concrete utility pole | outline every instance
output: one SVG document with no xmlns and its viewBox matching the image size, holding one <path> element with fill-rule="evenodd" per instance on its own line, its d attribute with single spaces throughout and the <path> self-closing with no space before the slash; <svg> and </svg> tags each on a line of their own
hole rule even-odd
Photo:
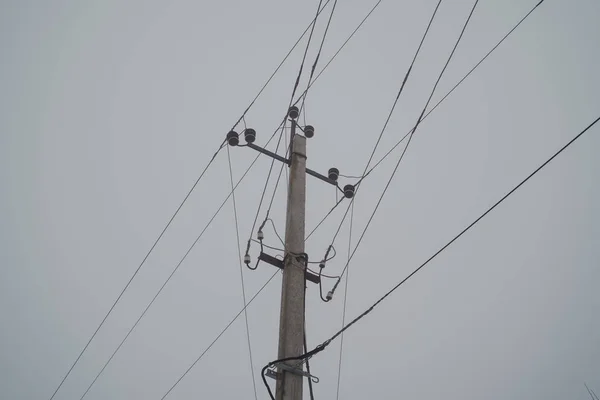
<svg viewBox="0 0 600 400">
<path fill-rule="evenodd" d="M 306 184 L 306 138 L 295 133 L 296 121 L 292 119 L 292 139 L 285 239 L 285 259 L 283 272 L 278 355 L 278 359 L 297 356 L 304 354 L 305 288 L 305 272 L 306 264 L 300 255 L 304 253 Z M 276 400 L 302 400 L 304 376 L 279 367 L 276 389 Z M 286 364 L 293 367 L 300 363 L 298 369 L 302 371 L 302 364 L 298 361 L 293 361 Z"/>
</svg>

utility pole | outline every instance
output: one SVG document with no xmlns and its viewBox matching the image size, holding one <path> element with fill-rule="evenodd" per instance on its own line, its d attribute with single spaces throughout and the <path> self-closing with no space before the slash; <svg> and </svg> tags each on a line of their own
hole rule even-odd
<svg viewBox="0 0 600 400">
<path fill-rule="evenodd" d="M 343 193 L 345 198 L 353 198 L 356 186 L 348 184 L 342 190 L 338 183 L 339 172 L 338 168 L 330 168 L 327 177 L 306 167 L 306 139 L 314 136 L 314 127 L 310 125 L 298 126 L 299 109 L 293 105 L 287 112 L 291 125 L 290 157 L 286 158 L 255 144 L 256 130 L 246 127 L 243 132 L 247 147 L 266 155 L 290 167 L 285 233 L 284 256 L 283 261 L 264 252 L 262 244 L 264 236 L 262 229 L 266 219 L 257 232 L 257 237 L 261 244 L 261 251 L 254 268 L 250 267 L 251 258 L 249 252 L 251 240 L 249 239 L 243 262 L 252 270 L 256 269 L 260 260 L 283 270 L 278 353 L 278 361 L 272 363 L 265 372 L 266 376 L 276 379 L 276 400 L 302 400 L 304 378 L 319 380 L 303 370 L 303 360 L 279 361 L 288 358 L 301 356 L 304 352 L 305 318 L 305 292 L 307 280 L 320 285 L 321 276 L 307 270 L 308 257 L 305 253 L 305 222 L 306 180 L 308 175 L 334 186 Z M 226 136 L 226 140 L 230 146 L 238 146 L 240 134 L 231 130 Z M 328 251 L 319 267 L 323 268 L 327 257 Z M 298 128 L 304 135 L 296 134 Z M 328 301 L 332 298 L 328 295 Z"/>
<path fill-rule="evenodd" d="M 278 355 L 279 359 L 301 355 L 304 351 L 305 290 L 305 277 L 306 259 L 304 255 L 306 182 L 306 138 L 295 133 L 296 121 L 292 118 L 292 132 L 290 170 L 286 220 L 284 265 L 282 283 Z M 276 389 L 276 400 L 302 400 L 303 384 L 304 376 L 279 367 Z"/>
</svg>

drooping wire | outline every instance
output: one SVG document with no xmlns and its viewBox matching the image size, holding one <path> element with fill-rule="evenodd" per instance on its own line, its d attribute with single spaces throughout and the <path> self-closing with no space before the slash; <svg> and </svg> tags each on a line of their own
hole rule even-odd
<svg viewBox="0 0 600 400">
<path fill-rule="evenodd" d="M 479 60 L 446 94 L 424 115 L 422 121 L 423 121 L 442 104 L 466 79 L 491 55 L 515 30 L 546 0 L 543 0 L 539 2 L 524 16 Z M 375 163 L 363 177 L 356 177 L 361 179 L 363 179 L 367 176 L 383 162 L 412 132 L 412 128 L 387 152 L 384 155 L 380 160 Z"/>
<path fill-rule="evenodd" d="M 255 399 L 258 400 L 255 377 L 254 372 L 251 342 L 246 304 L 246 295 L 243 271 L 243 265 L 241 251 L 241 246 L 239 232 L 239 225 L 236 201 L 232 166 L 229 145 L 227 151 L 230 180 L 232 191 L 232 200 L 236 233 L 236 240 L 238 257 L 240 274 L 240 278 L 243 302 L 244 306 L 244 314 L 247 340 L 249 355 L 250 368 Z"/>
<path fill-rule="evenodd" d="M 248 254 L 250 249 L 251 239 L 255 229 L 264 199 L 270 179 L 274 165 L 275 159 L 272 159 L 270 164 L 269 171 L 267 175 L 260 199 L 259 203 L 252 226 L 249 238 L 247 242 L 246 250 L 246 254 Z M 284 135 L 284 131 L 281 124 L 278 130 L 282 128 L 282 132 L 279 137 L 275 151 L 276 153 L 279 148 L 282 138 Z M 252 267 L 248 264 L 248 268 L 254 270 L 258 267 Z M 285 118 L 282 125 L 285 126 Z M 264 222 L 260 228 L 261 230 L 264 225 Z"/>
<path fill-rule="evenodd" d="M 193 368 L 204 356 L 213 346 L 238 318 L 273 279 L 277 274 L 282 271 L 278 270 L 273 273 L 273 274 L 254 295 L 248 302 L 230 321 L 221 331 L 216 337 L 208 346 L 194 361 L 169 389 L 161 398 L 160 400 L 164 400 L 181 381 Z"/>
<path fill-rule="evenodd" d="M 203 236 L 229 199 L 233 194 L 232 190 L 223 201 L 191 245 L 159 289 L 123 339 L 103 366 L 80 399 L 83 399 L 121 348 L 150 308 L 176 272 L 198 242 Z M 258 159 L 261 153 L 259 153 L 243 174 L 234 187 L 234 191 L 247 175 Z M 271 141 L 274 135 L 268 140 Z"/>
<path fill-rule="evenodd" d="M 435 83 L 427 101 L 415 125 L 411 131 L 412 132 L 408 139 L 406 146 L 405 146 L 385 187 L 377 202 L 375 207 L 368 220 L 359 238 L 353 251 L 340 275 L 343 276 L 367 231 L 388 189 L 409 146 L 413 136 L 421 122 L 429 104 L 441 79 L 454 55 L 457 48 L 460 43 L 473 14 L 478 4 L 479 0 L 475 0 L 475 1 L 451 52 Z"/>
<path fill-rule="evenodd" d="M 344 344 L 344 334 L 342 334 L 340 338 L 340 349 L 338 367 L 337 385 L 336 394 L 336 400 L 339 400 L 340 386 L 341 376 L 342 360 Z M 348 292 L 349 270 L 345 277 L 344 297 L 343 301 L 342 322 L 342 328 L 345 326 L 346 314 L 347 296 Z M 349 260 L 351 252 L 352 236 L 355 203 L 352 204 L 349 226 L 349 233 L 348 244 L 347 257 Z"/>
<path fill-rule="evenodd" d="M 221 144 L 192 186 L 184 198 L 161 232 L 123 288 L 91 336 L 70 367 L 66 374 L 58 385 L 50 398 L 52 400 L 58 392 L 91 343 L 112 312 L 139 272 L 171 224 L 198 184 L 214 161 L 217 155 L 222 148 L 225 142 L 222 142 Z"/>
<path fill-rule="evenodd" d="M 337 0 L 335 0 L 322 38 L 318 51 L 313 64 L 311 70 L 308 81 L 306 90 L 303 92 L 302 99 L 302 104 L 300 108 L 300 113 L 305 107 L 305 102 L 311 83 L 313 77 L 315 72 L 315 70 L 319 60 L 330 25 L 337 6 Z M 306 119 L 305 121 L 304 121 L 306 126 Z M 304 115 L 305 118 L 305 112 Z"/>
<path fill-rule="evenodd" d="M 295 360 L 302 360 L 307 359 L 324 350 L 329 344 L 372 311 L 395 291 L 456 241 L 498 206 L 514 193 L 564 151 L 597 123 L 600 121 L 600 117 L 598 117 L 578 134 L 550 157 L 524 179 L 515 186 L 499 200 L 490 207 L 476 219 L 437 251 L 423 263 L 406 277 L 393 287 L 362 313 L 359 315 L 328 339 L 317 346 L 312 350 L 302 355 L 273 361 L 265 366 L 261 371 L 263 383 L 267 386 L 269 393 L 271 393 L 270 389 L 266 383 L 264 373 L 268 367 L 280 362 Z"/>
<path fill-rule="evenodd" d="M 366 173 L 374 156 L 394 112 L 398 102 L 410 75 L 414 65 L 434 20 L 438 10 L 443 0 L 439 0 L 431 16 L 410 64 L 406 72 L 397 94 L 391 107 L 371 153 L 361 176 L 365 176 Z M 360 181 L 356 186 L 354 197 L 350 201 L 344 214 L 332 239 L 331 243 L 334 244 L 352 204 L 358 193 L 360 186 Z"/>
</svg>

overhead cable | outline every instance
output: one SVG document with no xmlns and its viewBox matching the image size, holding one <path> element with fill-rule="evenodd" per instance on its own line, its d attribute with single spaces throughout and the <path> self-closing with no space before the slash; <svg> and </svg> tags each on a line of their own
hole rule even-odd
<svg viewBox="0 0 600 400">
<path fill-rule="evenodd" d="M 421 122 L 429 104 L 442 77 L 454 55 L 457 48 L 460 43 L 473 14 L 478 4 L 479 0 L 476 0 L 473 5 L 469 14 L 463 26 L 459 36 L 449 56 L 436 81 L 425 105 L 416 123 L 411 132 L 412 132 L 408 139 L 407 143 L 402 152 L 389 179 L 380 196 L 373 211 L 370 216 L 357 242 L 353 251 L 340 275 L 343 276 L 349 265 L 353 257 L 360 245 L 383 199 L 388 189 L 409 146 L 413 136 Z"/>
<path fill-rule="evenodd" d="M 239 232 L 239 225 L 236 200 L 232 166 L 229 145 L 227 151 L 228 162 L 232 196 L 232 202 L 234 215 L 237 250 L 239 265 L 241 287 L 244 311 L 245 324 L 249 357 L 250 368 L 255 400 L 258 400 L 255 377 L 254 372 L 251 342 L 246 304 L 246 295 L 244 278 L 243 273 L 243 267 L 241 251 L 241 246 Z"/>
<path fill-rule="evenodd" d="M 559 155 L 570 146 L 597 123 L 600 121 L 600 117 L 598 117 L 578 134 L 556 152 L 514 187 L 470 224 L 437 251 L 423 263 L 381 297 L 367 309 L 359 315 L 328 339 L 317 346 L 312 350 L 296 357 L 290 357 L 283 359 L 273 361 L 264 367 L 262 371 L 262 379 L 272 397 L 271 391 L 266 382 L 265 375 L 266 369 L 275 364 L 280 362 L 296 360 L 303 360 L 312 357 L 325 349 L 329 344 L 372 311 L 401 286 L 450 246 L 492 211 L 520 188 L 534 176 L 538 173 Z"/>
</svg>

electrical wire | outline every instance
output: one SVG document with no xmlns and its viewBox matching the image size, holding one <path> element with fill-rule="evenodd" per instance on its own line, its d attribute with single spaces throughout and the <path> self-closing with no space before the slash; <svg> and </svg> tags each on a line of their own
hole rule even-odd
<svg viewBox="0 0 600 400">
<path fill-rule="evenodd" d="M 541 0 L 524 16 L 489 50 L 446 94 L 425 114 L 422 120 L 423 121 L 443 103 L 466 79 L 490 56 L 513 32 L 537 9 L 545 0 Z M 362 180 L 367 176 L 385 160 L 412 132 L 412 129 L 404 135 L 380 160 L 376 162 L 366 174 L 362 177 L 357 177 Z"/>
<path fill-rule="evenodd" d="M 337 385 L 336 394 L 336 400 L 339 400 L 340 387 L 341 375 L 342 362 L 344 339 L 344 334 L 342 333 L 340 340 L 340 349 L 338 367 Z M 348 291 L 349 269 L 345 280 L 344 295 L 342 317 L 342 329 L 345 325 L 346 315 L 347 295 Z M 348 249 L 347 256 L 349 260 L 351 252 L 352 236 L 355 202 L 352 205 L 349 227 Z"/>
<path fill-rule="evenodd" d="M 593 400 L 598 400 L 597 396 L 591 390 L 584 381 L 584 386 L 585 386 L 589 394 L 592 399 Z"/>
<path fill-rule="evenodd" d="M 218 149 L 186 195 L 181 203 L 163 229 L 129 280 L 105 315 L 100 323 L 65 375 L 49 399 L 52 400 L 56 395 L 97 334 L 136 276 L 168 228 L 200 181 L 215 158 L 217 153 L 223 148 L 224 141 Z M 327 0 L 323 7 L 320 7 L 315 17 L 298 39 L 253 99 L 237 121 L 232 125 L 232 130 L 243 120 L 245 125 L 245 116 L 249 111 L 260 96 L 300 42 L 310 27 L 315 25 L 316 19 L 328 4 L 332 0 Z"/>
<path fill-rule="evenodd" d="M 306 242 L 315 232 L 325 221 L 344 199 L 346 197 L 341 197 L 337 202 L 328 212 L 315 227 L 315 228 L 312 229 L 310 233 L 306 236 L 305 241 Z M 337 194 L 337 189 L 336 192 Z"/>
<path fill-rule="evenodd" d="M 475 0 L 475 1 L 458 37 L 452 50 L 435 83 L 428 99 L 415 125 L 404 149 L 393 170 L 391 175 L 386 184 L 366 225 L 361 234 L 353 251 L 340 275 L 343 276 L 349 265 L 351 260 L 359 247 L 386 193 L 410 144 L 413 136 L 421 122 L 429 104 L 442 77 L 454 55 L 457 48 L 460 43 L 473 14 L 478 4 L 479 0 Z"/>
<path fill-rule="evenodd" d="M 217 155 L 223 147 L 224 141 L 219 147 L 192 186 L 157 238 L 140 263 L 105 315 L 75 360 L 70 367 L 66 374 L 58 385 L 50 398 L 52 400 L 58 392 L 91 343 L 128 288 L 143 266 L 152 252 L 167 230 L 202 178 L 215 159 Z"/>
<path fill-rule="evenodd" d="M 310 83 L 305 91 L 295 100 L 293 104 L 297 105 L 300 100 L 302 99 L 305 94 L 314 84 L 318 79 L 334 60 L 342 50 L 347 44 L 363 25 L 366 21 L 380 4 L 383 0 L 378 0 L 377 2 L 371 9 L 359 24 L 348 37 L 329 60 L 323 68 L 317 75 L 314 80 Z"/>
<path fill-rule="evenodd" d="M 159 289 L 141 314 L 101 369 L 86 390 L 81 399 L 83 399 L 113 359 L 150 308 L 176 272 L 198 242 L 202 237 L 232 195 L 234 191 L 239 185 L 249 172 L 258 159 L 260 152 L 243 174 L 234 187 L 234 188 L 223 201 L 191 245 Z M 270 140 L 275 136 L 273 135 Z"/>
<path fill-rule="evenodd" d="M 310 75 L 308 80 L 307 87 L 302 96 L 302 104 L 299 110 L 300 113 L 305 107 L 305 102 L 311 83 L 316 67 L 322 51 L 327 34 L 328 33 L 332 18 L 335 12 L 337 4 L 337 0 L 335 0 L 327 23 L 318 51 L 311 69 Z M 304 123 L 306 127 L 306 119 Z M 305 119 L 305 112 L 304 117 Z"/>
<path fill-rule="evenodd" d="M 181 381 L 205 355 L 221 337 L 247 308 L 255 299 L 265 288 L 281 270 L 277 270 L 263 285 L 254 295 L 248 302 L 230 321 L 221 331 L 216 337 L 209 345 L 195 360 L 177 380 L 161 398 L 160 400 L 164 400 Z"/>
<path fill-rule="evenodd" d="M 280 126 L 285 127 L 285 122 L 287 119 L 287 115 L 289 108 L 290 108 L 302 75 L 304 65 L 316 24 L 318 18 L 322 9 L 321 5 L 323 0 L 320 0 L 318 5 L 316 14 L 311 24 L 311 28 L 308 40 L 305 49 L 298 73 L 293 89 L 286 114 Z M 262 205 L 274 164 L 275 160 L 272 158 L 269 171 L 261 197 L 250 235 L 251 238 L 255 228 L 256 224 Z M 269 207 L 265 220 L 260 228 L 261 230 L 264 225 L 269 215 L 270 208 L 271 208 L 283 167 L 282 165 Z M 249 239 L 246 248 L 246 254 L 248 254 L 250 249 L 251 240 Z M 255 270 L 258 266 L 259 259 L 257 261 L 256 266 L 253 268 L 248 265 L 250 269 Z M 284 128 L 282 128 L 282 134 L 279 139 L 277 148 L 279 147 L 279 143 L 281 140 L 281 136 L 283 136 Z M 292 141 L 289 146 L 287 152 L 292 145 Z M 292 124 L 296 123 L 293 120 Z"/>
<path fill-rule="evenodd" d="M 353 325 L 363 318 L 373 310 L 401 286 L 428 264 L 480 221 L 539 172 L 565 150 L 590 129 L 600 120 L 600 116 L 568 142 L 513 188 L 459 233 L 455 236 L 400 282 L 393 287 L 362 313 L 359 315 L 328 339 L 317 346 L 312 350 L 301 355 L 273 361 L 266 365 L 262 370 L 262 379 L 272 397 L 271 391 L 266 382 L 264 374 L 267 368 L 277 363 L 286 361 L 307 359 L 324 350 L 333 341 L 347 330 Z"/>
<path fill-rule="evenodd" d="M 425 31 L 422 36 L 419 44 L 411 62 L 406 72 L 397 94 L 391 107 L 371 153 L 361 176 L 365 176 L 367 171 L 390 121 L 408 79 L 427 36 L 440 6 L 443 0 L 439 0 L 430 18 Z M 334 244 L 337 237 L 352 205 L 360 187 L 360 180 L 356 187 L 355 192 L 353 197 L 350 201 L 341 221 L 332 239 L 331 243 Z"/>
<path fill-rule="evenodd" d="M 315 25 L 316 19 L 329 3 L 332 0 L 327 0 L 324 5 L 320 7 L 316 15 L 306 28 L 280 63 L 275 70 L 268 79 L 255 97 L 251 102 L 237 122 L 233 125 L 232 130 L 238 125 L 240 121 L 244 120 L 244 124 L 246 123 L 244 118 L 247 113 L 266 88 L 276 74 L 295 49 L 302 39 L 306 34 L 311 27 Z"/>
<path fill-rule="evenodd" d="M 239 232 L 239 224 L 236 201 L 232 165 L 229 147 L 227 147 L 227 151 L 229 171 L 232 193 L 232 201 L 236 233 L 236 241 L 239 265 L 241 288 L 244 307 L 244 314 L 247 340 L 249 355 L 250 368 L 255 399 L 258 400 L 255 377 L 254 373 L 252 352 L 248 318 L 246 306 L 246 295 L 243 271 L 243 267 L 241 251 L 241 246 Z"/>
<path fill-rule="evenodd" d="M 299 84 L 303 69 L 306 58 L 310 45 L 316 24 L 318 18 L 320 13 L 322 0 L 320 0 L 317 8 L 317 12 L 315 17 L 313 20 L 311 29 L 305 50 L 300 67 L 298 74 L 290 100 L 290 106 L 292 102 Z"/>
</svg>

